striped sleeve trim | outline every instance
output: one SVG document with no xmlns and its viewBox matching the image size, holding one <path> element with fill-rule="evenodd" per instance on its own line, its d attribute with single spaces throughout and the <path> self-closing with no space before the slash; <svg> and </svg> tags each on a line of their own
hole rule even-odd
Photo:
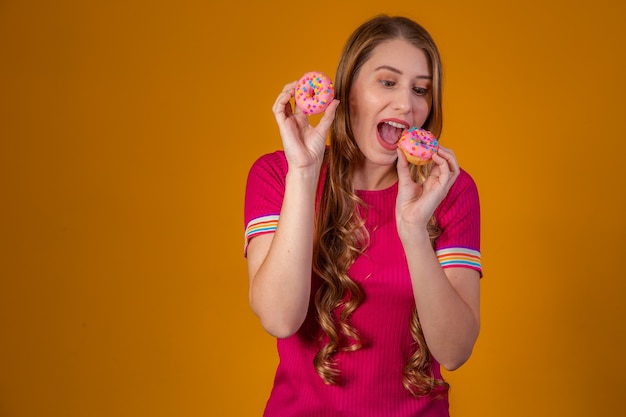
<svg viewBox="0 0 626 417">
<path fill-rule="evenodd" d="M 276 231 L 278 223 L 279 215 L 270 215 L 266 216 L 260 217 L 251 220 L 248 224 L 245 231 L 245 240 L 244 253 L 246 253 L 248 244 L 251 238 L 257 235 L 268 233 L 272 233 Z"/>
<path fill-rule="evenodd" d="M 437 250 L 436 253 L 437 257 L 440 263 L 443 268 L 456 267 L 465 267 L 477 270 L 482 271 L 481 257 L 480 252 L 472 249 L 455 247 Z"/>
</svg>

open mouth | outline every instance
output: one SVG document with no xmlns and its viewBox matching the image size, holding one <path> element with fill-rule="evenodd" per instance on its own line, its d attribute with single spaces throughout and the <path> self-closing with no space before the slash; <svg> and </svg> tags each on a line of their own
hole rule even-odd
<svg viewBox="0 0 626 417">
<path fill-rule="evenodd" d="M 386 143 L 392 145 L 397 143 L 406 127 L 405 125 L 392 121 L 386 121 L 379 123 L 377 127 L 380 138 Z"/>
</svg>

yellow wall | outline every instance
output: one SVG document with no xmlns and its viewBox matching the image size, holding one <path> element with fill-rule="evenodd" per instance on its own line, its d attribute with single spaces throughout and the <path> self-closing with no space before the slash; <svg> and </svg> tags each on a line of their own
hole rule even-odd
<svg viewBox="0 0 626 417">
<path fill-rule="evenodd" d="M 452 384 L 451 405 L 454 416 L 502 417 L 618 415 L 623 409 L 626 340 L 624 328 L 626 277 L 621 263 L 626 254 L 624 150 L 626 7 L 618 0 L 436 1 L 365 0 L 355 2 L 231 1 L 0 1 L 0 415 L 4 417 L 259 416 L 269 392 L 276 363 L 273 339 L 264 333 L 248 306 L 246 266 L 242 254 L 242 199 L 247 168 L 258 155 L 281 147 L 270 108 L 282 85 L 311 69 L 333 74 L 340 49 L 349 33 L 365 19 L 377 13 L 406 14 L 423 23 L 438 40 L 445 66 L 445 121 L 442 142 L 451 147 L 479 184 L 483 214 L 483 329 L 473 357 L 463 368 L 447 375 Z"/>
</svg>

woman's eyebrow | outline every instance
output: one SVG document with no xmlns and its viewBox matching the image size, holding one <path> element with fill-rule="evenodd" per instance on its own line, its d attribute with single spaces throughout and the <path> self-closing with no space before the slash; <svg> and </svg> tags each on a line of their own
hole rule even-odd
<svg viewBox="0 0 626 417">
<path fill-rule="evenodd" d="M 387 70 L 401 75 L 404 73 L 402 71 L 394 67 L 386 65 L 383 65 L 376 68 L 375 71 L 383 70 Z M 432 76 L 428 75 L 419 75 L 414 78 L 421 79 L 425 79 L 432 80 Z"/>
<path fill-rule="evenodd" d="M 375 71 L 384 70 L 388 70 L 395 73 L 400 74 L 403 72 L 398 69 L 387 65 L 383 65 L 376 68 Z"/>
</svg>

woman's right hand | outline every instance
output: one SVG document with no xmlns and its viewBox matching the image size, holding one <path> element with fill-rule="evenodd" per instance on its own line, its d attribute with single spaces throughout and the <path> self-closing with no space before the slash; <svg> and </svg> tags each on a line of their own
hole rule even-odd
<svg viewBox="0 0 626 417">
<path fill-rule="evenodd" d="M 273 110 L 282 140 L 284 150 L 290 169 L 297 168 L 320 167 L 325 149 L 328 131 L 334 118 L 336 109 L 339 103 L 337 100 L 333 100 L 325 111 L 317 126 L 311 126 L 307 117 L 297 105 L 292 108 L 291 99 L 295 94 L 296 80 L 285 86 L 274 103 Z"/>
</svg>

